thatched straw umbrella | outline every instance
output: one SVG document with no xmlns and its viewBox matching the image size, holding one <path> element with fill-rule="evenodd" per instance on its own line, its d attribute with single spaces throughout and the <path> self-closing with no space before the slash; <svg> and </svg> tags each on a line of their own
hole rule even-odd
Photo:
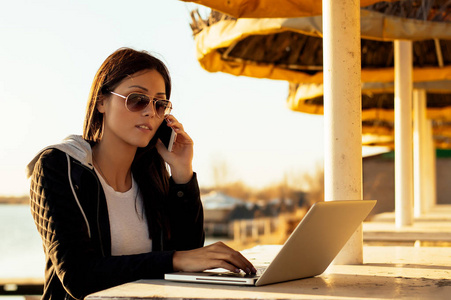
<svg viewBox="0 0 451 300">
<path fill-rule="evenodd" d="M 206 0 L 181 0 L 185 2 L 191 2 L 206 6 L 235 18 L 283 18 L 304 17 L 308 16 L 321 15 L 322 11 L 322 1 L 314 0 L 278 0 L 276 5 L 273 0 L 240 0 L 228 1 Z M 360 0 L 360 6 L 364 7 L 382 1 L 378 0 Z M 386 2 L 393 2 L 398 0 L 389 0 Z"/>
<path fill-rule="evenodd" d="M 362 64 L 362 113 L 364 144 L 393 146 L 394 115 L 393 87 L 394 75 L 393 46 L 392 39 L 413 39 L 414 87 L 427 90 L 428 118 L 432 119 L 436 146 L 442 148 L 451 148 L 451 22 L 451 4 L 440 5 L 443 1 L 427 2 L 428 6 L 420 6 L 414 0 L 391 3 L 377 3 L 362 10 L 361 16 L 362 38 L 361 42 Z M 321 17 L 285 19 L 237 19 L 213 10 L 207 19 L 202 19 L 197 12 L 192 12 L 192 27 L 198 49 L 198 59 L 204 68 L 212 72 L 219 71 L 237 75 L 290 81 L 289 95 L 287 101 L 290 109 L 306 113 L 323 114 L 322 83 L 323 59 L 321 29 Z M 385 24 L 385 30 L 379 30 L 381 23 Z"/>
</svg>

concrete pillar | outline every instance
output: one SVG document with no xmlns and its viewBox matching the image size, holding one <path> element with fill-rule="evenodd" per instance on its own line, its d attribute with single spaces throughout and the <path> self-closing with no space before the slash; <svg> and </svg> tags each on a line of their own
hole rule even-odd
<svg viewBox="0 0 451 300">
<path fill-rule="evenodd" d="M 338 200 L 362 200 L 362 166 L 361 103 L 361 70 L 360 25 L 360 2 L 349 0 L 336 1 L 332 0 L 323 0 L 323 24 L 324 108 L 325 151 L 324 155 L 325 201 Z M 360 226 L 342 250 L 335 260 L 335 264 L 363 264 L 362 241 L 362 227 Z"/>
<path fill-rule="evenodd" d="M 427 150 L 429 154 L 426 162 L 427 168 L 427 179 L 426 183 L 427 187 L 426 193 L 427 205 L 426 207 L 428 211 L 432 209 L 437 203 L 437 197 L 436 174 L 436 150 L 433 135 L 432 121 L 428 120 L 426 123 Z"/>
<path fill-rule="evenodd" d="M 427 136 L 426 101 L 426 91 L 424 90 L 415 89 L 413 92 L 414 121 L 413 134 L 414 151 L 413 155 L 414 159 L 413 171 L 414 181 L 414 217 L 419 217 L 428 211 L 428 188 L 427 183 L 429 174 L 427 162 L 429 158 L 430 152 L 427 148 L 431 146 Z"/>
<path fill-rule="evenodd" d="M 394 42 L 395 70 L 395 219 L 396 227 L 409 226 L 413 224 L 413 154 L 412 131 L 412 41 L 401 41 L 397 40 Z"/>
</svg>

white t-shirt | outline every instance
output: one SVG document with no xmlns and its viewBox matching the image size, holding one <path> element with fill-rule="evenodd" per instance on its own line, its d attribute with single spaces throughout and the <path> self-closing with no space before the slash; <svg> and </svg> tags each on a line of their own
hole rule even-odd
<svg viewBox="0 0 451 300">
<path fill-rule="evenodd" d="M 124 193 L 115 191 L 112 187 L 108 185 L 97 169 L 95 169 L 105 193 L 108 209 L 111 237 L 111 252 L 113 256 L 138 254 L 151 252 L 152 248 L 152 241 L 149 237 L 148 227 L 146 218 L 144 214 L 142 202 L 142 197 L 137 184 L 132 176 L 132 188 Z"/>
</svg>

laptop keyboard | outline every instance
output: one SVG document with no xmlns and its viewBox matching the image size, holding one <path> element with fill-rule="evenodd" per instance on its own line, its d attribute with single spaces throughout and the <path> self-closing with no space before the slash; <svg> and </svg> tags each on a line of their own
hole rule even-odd
<svg viewBox="0 0 451 300">
<path fill-rule="evenodd" d="M 259 266 L 261 267 L 256 267 L 257 273 L 255 274 L 246 274 L 243 272 L 239 273 L 227 272 L 214 273 L 210 275 L 212 276 L 231 277 L 238 277 L 251 278 L 253 277 L 262 275 L 265 270 L 266 270 L 267 266 Z"/>
</svg>

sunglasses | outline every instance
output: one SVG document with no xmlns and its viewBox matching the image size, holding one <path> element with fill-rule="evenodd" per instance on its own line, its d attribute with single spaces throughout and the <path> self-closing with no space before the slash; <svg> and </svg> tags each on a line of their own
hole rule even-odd
<svg viewBox="0 0 451 300">
<path fill-rule="evenodd" d="M 155 98 L 151 99 L 148 95 L 140 93 L 134 92 L 126 96 L 110 91 L 111 94 L 118 96 L 125 99 L 125 105 L 127 109 L 131 112 L 138 112 L 144 109 L 148 106 L 151 101 L 152 103 L 152 107 L 158 117 L 162 118 L 166 115 L 170 113 L 172 109 L 172 105 L 170 101 L 166 99 L 161 99 Z"/>
</svg>

